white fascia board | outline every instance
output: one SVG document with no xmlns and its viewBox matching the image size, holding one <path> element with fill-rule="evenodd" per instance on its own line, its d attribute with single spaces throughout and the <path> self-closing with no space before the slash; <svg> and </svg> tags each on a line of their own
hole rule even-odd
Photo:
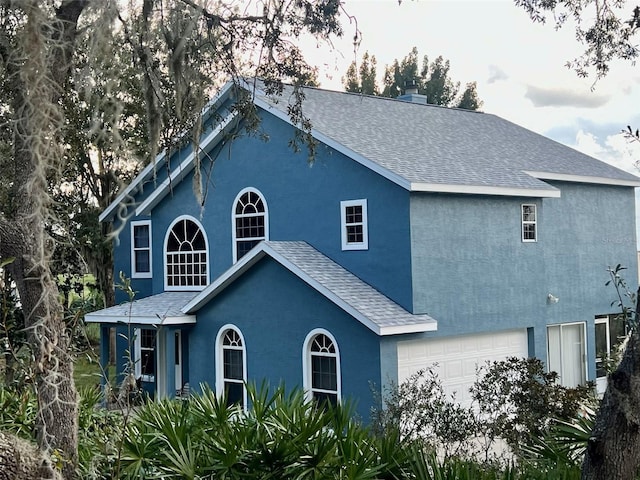
<svg viewBox="0 0 640 480">
<path fill-rule="evenodd" d="M 192 149 L 190 154 L 181 162 L 177 169 L 172 172 L 170 176 L 166 179 L 136 208 L 135 213 L 136 216 L 149 214 L 154 207 L 166 196 L 171 186 L 180 181 L 193 170 L 195 154 Z M 220 124 L 205 137 L 200 146 L 201 151 L 209 149 L 210 145 L 216 143 L 226 131 L 233 121 L 238 117 L 238 113 L 234 112 L 226 117 Z"/>
<path fill-rule="evenodd" d="M 115 213 L 116 208 L 122 203 L 122 201 L 134 192 L 142 182 L 146 180 L 152 172 L 163 164 L 166 158 L 166 149 L 158 154 L 153 162 L 146 166 L 133 180 L 99 216 L 99 222 L 111 219 Z M 202 110 L 202 118 L 207 118 L 215 107 L 226 100 L 230 94 L 234 83 L 230 81 L 225 84 L 217 95 L 207 103 L 207 104 Z"/>
<path fill-rule="evenodd" d="M 561 191 L 554 187 L 547 189 L 521 188 L 511 187 L 501 187 L 482 185 L 434 184 L 417 182 L 411 184 L 411 192 L 428 192 L 451 193 L 463 194 L 488 195 L 548 198 L 561 198 Z"/>
<path fill-rule="evenodd" d="M 146 181 L 156 168 L 161 167 L 166 158 L 166 152 L 164 151 L 157 155 L 155 160 L 144 168 L 133 180 L 116 198 L 99 216 L 99 222 L 102 222 L 106 220 L 110 220 L 115 214 L 117 207 L 138 188 L 142 182 Z"/>
<path fill-rule="evenodd" d="M 403 188 L 409 190 L 412 184 L 405 178 L 392 172 L 367 158 L 355 152 L 347 147 L 315 129 L 313 127 L 310 133 L 316 140 L 341 153 Z M 255 97 L 254 104 L 296 128 L 301 128 L 292 122 L 288 115 L 259 97 Z"/>
<path fill-rule="evenodd" d="M 123 316 L 113 315 L 87 314 L 85 317 L 85 322 L 92 323 L 102 323 L 146 325 L 171 325 L 196 324 L 196 317 L 192 315 L 174 316 L 161 318 L 157 316 L 137 316 L 121 315 Z"/>
<path fill-rule="evenodd" d="M 543 180 L 553 180 L 580 183 L 585 183 L 609 185 L 619 186 L 640 187 L 640 177 L 636 180 L 631 180 L 615 179 L 603 177 L 598 177 L 556 173 L 550 172 L 524 171 L 529 175 L 535 178 Z"/>
<path fill-rule="evenodd" d="M 419 333 L 437 331 L 437 320 L 432 320 L 430 321 L 425 321 L 424 323 L 404 325 L 382 327 L 380 335 L 383 336 L 397 335 L 402 334 Z"/>
</svg>

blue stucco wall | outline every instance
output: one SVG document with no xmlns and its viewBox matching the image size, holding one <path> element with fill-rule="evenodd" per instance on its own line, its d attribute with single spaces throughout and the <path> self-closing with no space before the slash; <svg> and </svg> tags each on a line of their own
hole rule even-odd
<svg viewBox="0 0 640 480">
<path fill-rule="evenodd" d="M 428 335 L 441 336 L 517 328 L 534 328 L 533 354 L 546 361 L 546 325 L 587 321 L 587 354 L 590 359 L 588 377 L 594 379 L 594 316 L 617 311 L 609 305 L 615 300 L 616 290 L 604 285 L 608 279 L 607 268 L 619 263 L 629 267 L 625 274 L 633 291 L 637 281 L 634 192 L 632 188 L 554 182 L 561 191 L 561 198 L 536 199 L 432 194 L 413 194 L 411 199 L 413 288 L 415 312 L 428 312 L 438 320 L 438 332 Z M 538 243 L 521 242 L 521 203 L 534 203 L 538 204 Z M 549 304 L 546 299 L 549 292 L 560 299 L 557 304 Z"/>
<path fill-rule="evenodd" d="M 240 330 L 246 343 L 248 380 L 260 385 L 263 379 L 267 379 L 273 387 L 284 381 L 287 388 L 303 385 L 302 351 L 305 339 L 309 332 L 316 328 L 323 328 L 330 332 L 336 340 L 340 353 L 343 399 L 354 398 L 357 402 L 357 414 L 367 421 L 373 398 L 369 382 L 381 385 L 379 337 L 275 261 L 265 257 L 205 307 L 198 312 L 197 323 L 189 334 L 189 351 L 190 379 L 192 387 L 204 382 L 215 388 L 215 340 L 219 330 L 224 324 L 233 324 Z"/>
<path fill-rule="evenodd" d="M 263 115 L 261 128 L 271 140 L 265 142 L 257 136 L 242 136 L 217 154 L 210 178 L 206 179 L 206 201 L 203 209 L 198 205 L 193 192 L 191 176 L 175 186 L 170 193 L 151 213 L 153 237 L 153 280 L 134 280 L 132 284 L 140 297 L 163 291 L 163 249 L 165 234 L 172 221 L 180 215 L 191 215 L 203 223 L 209 241 L 211 281 L 232 266 L 232 207 L 237 194 L 246 187 L 254 187 L 262 193 L 268 206 L 270 240 L 304 240 L 409 310 L 412 306 L 408 192 L 337 152 L 323 146 L 319 147 L 314 163 L 309 164 L 305 150 L 295 154 L 288 144 L 293 137 L 293 127 L 269 115 Z M 342 252 L 340 233 L 340 201 L 366 198 L 368 203 L 369 250 Z M 130 273 L 130 229 L 128 225 L 122 230 L 116 254 L 116 273 L 120 270 Z"/>
</svg>

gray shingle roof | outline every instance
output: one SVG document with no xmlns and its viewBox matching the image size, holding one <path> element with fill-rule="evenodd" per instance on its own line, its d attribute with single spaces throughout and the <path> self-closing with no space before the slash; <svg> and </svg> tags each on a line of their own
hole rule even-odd
<svg viewBox="0 0 640 480">
<path fill-rule="evenodd" d="M 165 292 L 118 305 L 87 314 L 84 319 L 88 322 L 121 323 L 160 324 L 172 324 L 195 323 L 195 317 L 186 315 L 182 312 L 182 308 L 200 292 L 178 292 Z"/>
<path fill-rule="evenodd" d="M 542 172 L 555 174 L 557 180 L 564 176 L 590 177 L 594 183 L 618 183 L 631 182 L 640 185 L 639 178 L 494 115 L 370 96 L 310 88 L 304 88 L 305 97 L 302 108 L 304 115 L 310 119 L 314 130 L 406 181 L 418 190 L 417 184 L 499 187 L 506 189 L 553 189 L 539 178 L 553 179 L 554 175 L 531 175 L 526 172 Z M 258 91 L 258 97 L 265 105 L 270 106 L 282 116 L 293 99 L 291 87 L 286 87 L 282 97 L 274 101 Z"/>
<path fill-rule="evenodd" d="M 437 326 L 436 320 L 426 314 L 416 315 L 412 314 L 372 287 L 324 255 L 305 242 L 295 241 L 263 241 L 240 261 L 208 287 L 182 310 L 191 313 L 198 310 L 255 263 L 266 255 L 271 257 L 365 325 L 379 335 L 419 332 L 435 330 Z"/>
</svg>

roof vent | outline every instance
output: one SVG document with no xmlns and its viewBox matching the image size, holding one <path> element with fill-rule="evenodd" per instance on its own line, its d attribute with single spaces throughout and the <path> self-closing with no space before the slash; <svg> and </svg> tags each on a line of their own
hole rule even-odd
<svg viewBox="0 0 640 480">
<path fill-rule="evenodd" d="M 418 93 L 418 85 L 415 79 L 413 80 L 408 80 L 404 82 L 405 89 L 404 94 L 397 97 L 399 101 L 400 100 L 409 102 L 414 103 L 423 104 L 427 104 L 427 96 Z"/>
<path fill-rule="evenodd" d="M 404 87 L 405 92 L 404 95 L 411 95 L 418 94 L 418 87 L 417 83 L 415 79 L 411 80 L 406 80 L 404 83 Z"/>
</svg>

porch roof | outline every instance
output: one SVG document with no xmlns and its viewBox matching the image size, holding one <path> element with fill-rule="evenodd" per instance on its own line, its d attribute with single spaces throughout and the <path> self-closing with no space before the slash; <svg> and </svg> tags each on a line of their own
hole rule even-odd
<svg viewBox="0 0 640 480">
<path fill-rule="evenodd" d="M 92 323 L 126 323 L 148 325 L 169 325 L 192 324 L 196 323 L 196 316 L 183 313 L 182 309 L 200 292 L 188 291 L 188 292 L 181 291 L 177 292 L 165 292 L 100 310 L 85 315 L 85 321 Z"/>
</svg>

